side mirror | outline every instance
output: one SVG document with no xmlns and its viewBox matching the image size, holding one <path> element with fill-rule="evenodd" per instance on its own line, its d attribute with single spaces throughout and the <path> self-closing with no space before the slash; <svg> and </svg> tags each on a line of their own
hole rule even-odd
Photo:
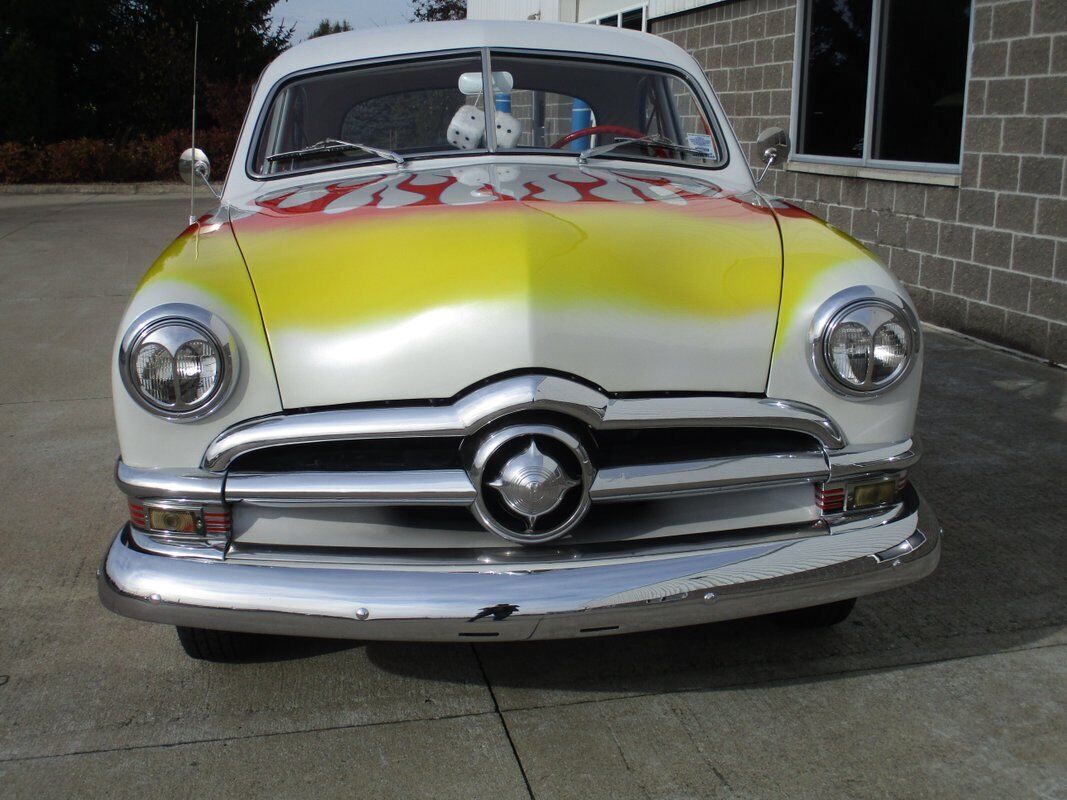
<svg viewBox="0 0 1067 800">
<path fill-rule="evenodd" d="M 762 181 L 771 165 L 785 161 L 790 153 L 790 143 L 788 135 L 781 129 L 776 127 L 772 127 L 762 131 L 756 141 L 756 147 L 765 166 L 756 181 L 757 185 Z"/>
<path fill-rule="evenodd" d="M 182 153 L 179 159 L 178 170 L 183 179 L 190 184 L 195 184 L 197 180 L 202 180 L 210 186 L 209 182 L 211 169 L 208 157 L 202 150 L 189 148 Z"/>
</svg>

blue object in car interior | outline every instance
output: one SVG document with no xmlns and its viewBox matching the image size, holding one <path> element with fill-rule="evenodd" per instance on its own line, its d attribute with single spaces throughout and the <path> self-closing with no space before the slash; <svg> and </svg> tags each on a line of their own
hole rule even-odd
<svg viewBox="0 0 1067 800">
<path fill-rule="evenodd" d="M 591 126 L 592 122 L 592 110 L 582 99 L 574 98 L 572 104 L 571 133 Z M 571 150 L 581 151 L 587 149 L 590 145 L 590 137 L 583 137 L 573 141 L 568 145 Z"/>
<path fill-rule="evenodd" d="M 511 97 L 510 93 L 506 92 L 495 92 L 495 106 L 496 110 L 501 112 L 510 113 L 512 108 Z"/>
</svg>

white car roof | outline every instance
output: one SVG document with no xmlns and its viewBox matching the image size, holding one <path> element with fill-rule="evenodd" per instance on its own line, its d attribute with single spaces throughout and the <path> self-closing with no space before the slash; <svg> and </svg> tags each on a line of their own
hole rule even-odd
<svg viewBox="0 0 1067 800">
<path fill-rule="evenodd" d="M 284 52 L 267 67 L 260 82 L 269 85 L 292 73 L 324 66 L 360 60 L 459 49 L 472 49 L 485 47 L 542 50 L 621 56 L 671 64 L 692 72 L 696 63 L 684 50 L 658 36 L 606 26 L 532 21 L 507 21 L 464 20 L 447 22 L 419 23 L 361 30 L 319 37 L 305 41 Z"/>
</svg>

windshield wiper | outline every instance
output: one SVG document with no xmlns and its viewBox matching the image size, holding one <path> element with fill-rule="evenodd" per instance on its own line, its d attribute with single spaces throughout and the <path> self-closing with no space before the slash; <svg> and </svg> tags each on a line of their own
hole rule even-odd
<svg viewBox="0 0 1067 800">
<path fill-rule="evenodd" d="M 351 150 L 361 150 L 385 160 L 390 160 L 401 166 L 405 163 L 403 157 L 392 151 L 378 148 L 364 144 L 335 139 L 326 139 L 312 145 L 295 150 L 272 154 L 266 159 L 270 162 L 289 159 L 302 159 L 320 157 L 327 154 L 344 152 Z"/>
<path fill-rule="evenodd" d="M 710 154 L 702 150 L 677 143 L 659 134 L 655 134 L 643 137 L 637 137 L 619 138 L 612 142 L 583 150 L 578 156 L 578 163 L 583 164 L 590 158 L 602 155 L 612 151 L 621 146 L 632 144 L 652 144 L 683 152 L 694 154 L 706 158 L 710 157 Z"/>
</svg>

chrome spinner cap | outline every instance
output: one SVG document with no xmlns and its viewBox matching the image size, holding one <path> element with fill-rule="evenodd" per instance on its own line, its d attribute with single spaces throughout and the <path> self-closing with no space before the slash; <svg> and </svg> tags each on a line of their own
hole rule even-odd
<svg viewBox="0 0 1067 800">
<path fill-rule="evenodd" d="M 476 491 L 476 498 L 472 508 L 474 515 L 485 528 L 510 541 L 527 544 L 547 542 L 562 536 L 571 530 L 583 519 L 591 504 L 589 491 L 595 472 L 586 450 L 578 439 L 566 431 L 551 425 L 516 425 L 490 433 L 477 447 L 469 474 Z"/>
</svg>

